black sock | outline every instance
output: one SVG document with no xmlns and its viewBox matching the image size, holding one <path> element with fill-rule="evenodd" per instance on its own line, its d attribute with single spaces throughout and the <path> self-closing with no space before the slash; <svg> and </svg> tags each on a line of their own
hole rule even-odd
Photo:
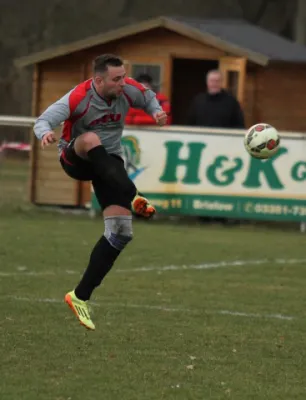
<svg viewBox="0 0 306 400">
<path fill-rule="evenodd" d="M 80 282 L 75 290 L 76 297 L 84 301 L 88 301 L 94 289 L 101 284 L 102 281 L 113 265 L 113 264 L 119 255 L 120 251 L 111 246 L 107 239 L 103 236 L 97 243 L 92 251 L 90 258 L 89 264 Z"/>
<path fill-rule="evenodd" d="M 105 182 L 111 186 L 116 190 L 120 190 L 121 192 L 126 194 L 133 199 L 136 194 L 136 188 L 133 182 L 129 178 L 127 173 L 120 161 L 109 155 L 106 151 L 103 145 L 99 145 L 88 151 L 87 154 L 89 160 L 92 164 L 94 168 L 96 174 Z"/>
</svg>

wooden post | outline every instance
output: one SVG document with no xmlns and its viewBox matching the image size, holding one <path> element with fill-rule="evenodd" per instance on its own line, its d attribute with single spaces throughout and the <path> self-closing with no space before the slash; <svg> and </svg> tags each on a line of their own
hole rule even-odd
<svg viewBox="0 0 306 400">
<path fill-rule="evenodd" d="M 302 45 L 306 45 L 306 29 L 305 25 L 306 11 L 306 4 L 305 0 L 297 0 L 296 14 L 294 24 L 294 37 L 295 41 Z"/>
<path fill-rule="evenodd" d="M 38 141 L 34 134 L 32 128 L 30 138 L 31 138 L 30 145 L 31 143 L 30 160 L 30 171 L 29 192 L 29 196 L 30 202 L 35 203 L 36 183 L 36 167 L 37 151 L 37 147 Z M 38 113 L 39 95 L 39 65 L 35 63 L 34 68 L 32 82 L 32 104 L 31 115 L 36 118 Z"/>
</svg>

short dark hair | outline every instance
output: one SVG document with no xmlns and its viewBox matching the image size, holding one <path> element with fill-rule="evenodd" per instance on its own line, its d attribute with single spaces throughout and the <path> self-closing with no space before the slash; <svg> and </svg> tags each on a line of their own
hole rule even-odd
<svg viewBox="0 0 306 400">
<path fill-rule="evenodd" d="M 122 59 L 120 57 L 113 54 L 104 54 L 95 58 L 93 62 L 93 71 L 95 74 L 98 73 L 103 73 L 107 71 L 109 66 L 118 67 L 122 66 L 124 64 Z"/>
<path fill-rule="evenodd" d="M 136 77 L 136 81 L 138 81 L 140 83 L 149 83 L 151 86 L 153 83 L 153 79 L 149 74 L 143 73 L 141 74 Z"/>
</svg>

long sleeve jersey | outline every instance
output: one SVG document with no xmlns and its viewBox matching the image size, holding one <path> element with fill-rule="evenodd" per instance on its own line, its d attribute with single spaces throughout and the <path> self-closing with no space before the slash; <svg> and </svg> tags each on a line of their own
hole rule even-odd
<svg viewBox="0 0 306 400">
<path fill-rule="evenodd" d="M 154 92 L 146 88 L 142 85 L 130 78 L 125 78 L 125 84 L 122 95 L 108 102 L 96 92 L 92 79 L 90 79 L 78 85 L 60 99 L 48 107 L 38 118 L 34 126 L 34 133 L 38 139 L 42 139 L 45 133 L 51 131 L 64 122 L 61 136 L 58 146 L 60 151 L 74 138 L 86 132 L 95 132 L 100 138 L 102 143 L 109 154 L 122 155 L 121 140 L 126 115 L 130 107 L 134 107 L 142 109 L 150 115 L 163 110 L 157 100 Z"/>
</svg>

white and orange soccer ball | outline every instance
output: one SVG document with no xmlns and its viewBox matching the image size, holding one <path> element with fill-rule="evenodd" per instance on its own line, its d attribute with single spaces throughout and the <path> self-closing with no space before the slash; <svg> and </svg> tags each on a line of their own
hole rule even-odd
<svg viewBox="0 0 306 400">
<path fill-rule="evenodd" d="M 272 126 L 266 123 L 258 123 L 249 128 L 245 135 L 244 142 L 245 147 L 248 153 L 253 157 L 260 159 L 267 159 L 271 157 L 276 154 L 279 149 L 280 143 L 280 136 L 278 131 Z"/>
</svg>

